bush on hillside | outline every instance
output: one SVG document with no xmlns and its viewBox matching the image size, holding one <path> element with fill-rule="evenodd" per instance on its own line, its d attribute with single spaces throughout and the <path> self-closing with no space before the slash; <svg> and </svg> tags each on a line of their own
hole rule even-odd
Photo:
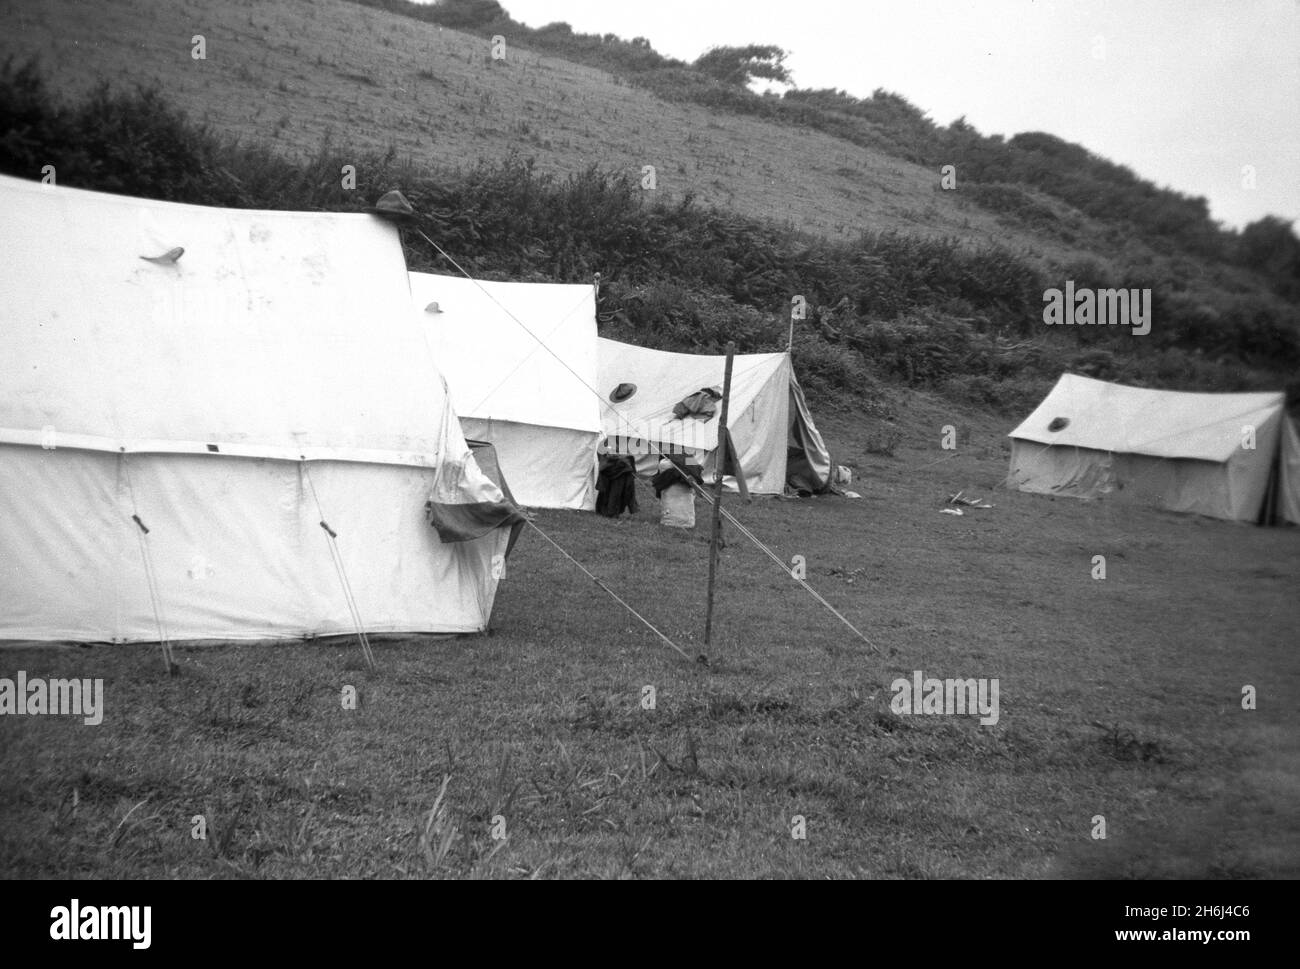
<svg viewBox="0 0 1300 969">
<path fill-rule="evenodd" d="M 211 164 L 212 139 L 205 130 L 193 125 L 155 89 L 139 88 L 126 93 L 111 93 L 107 86 L 98 87 L 89 97 L 74 107 L 54 107 L 34 62 L 16 68 L 10 60 L 0 71 L 0 118 L 4 118 L 4 132 L 0 142 L 0 170 L 22 177 L 40 178 L 45 165 L 54 165 L 57 184 L 133 194 L 166 200 L 183 200 L 201 191 Z"/>
<path fill-rule="evenodd" d="M 1247 225 L 1240 234 L 1235 254 L 1238 262 L 1255 270 L 1268 278 L 1280 296 L 1294 302 L 1300 301 L 1300 242 L 1295 233 L 1293 223 L 1273 216 L 1266 216 Z"/>
</svg>

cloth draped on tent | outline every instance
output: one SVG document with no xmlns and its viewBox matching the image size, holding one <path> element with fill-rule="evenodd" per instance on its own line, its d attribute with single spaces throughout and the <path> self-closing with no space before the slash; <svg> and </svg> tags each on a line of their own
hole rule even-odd
<svg viewBox="0 0 1300 969">
<path fill-rule="evenodd" d="M 433 494 L 424 507 L 431 525 L 443 543 L 469 542 L 489 534 L 499 528 L 509 528 L 508 555 L 526 521 L 501 475 L 494 447 L 486 442 L 466 441 L 470 448 L 470 460 L 458 463 L 447 461 L 440 466 L 433 482 Z M 468 495 L 478 500 L 466 501 Z"/>
<path fill-rule="evenodd" d="M 722 396 L 721 392 L 708 388 L 704 388 L 688 396 L 673 406 L 673 416 L 679 419 L 695 418 L 707 421 L 712 419 L 716 415 L 718 404 Z"/>
</svg>

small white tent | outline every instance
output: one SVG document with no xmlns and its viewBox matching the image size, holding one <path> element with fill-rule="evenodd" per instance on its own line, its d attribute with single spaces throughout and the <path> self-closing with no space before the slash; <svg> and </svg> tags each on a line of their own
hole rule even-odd
<svg viewBox="0 0 1300 969">
<path fill-rule="evenodd" d="M 1036 410 L 1011 432 L 1012 452 L 1008 485 L 1023 491 L 1086 498 L 1109 496 L 1223 519 L 1253 521 L 1265 510 L 1300 523 L 1300 444 L 1284 409 L 1285 397 L 1280 393 L 1201 394 L 1134 388 L 1065 373 Z"/>
<path fill-rule="evenodd" d="M 660 451 L 682 451 L 696 455 L 704 469 L 706 481 L 711 479 L 717 440 L 719 418 L 675 417 L 674 405 L 705 387 L 723 388 L 726 356 L 675 353 L 644 348 L 605 339 L 599 339 L 599 388 L 606 401 L 602 413 L 608 451 L 638 455 L 638 471 L 653 471 Z M 829 484 L 830 458 L 798 385 L 789 353 L 739 354 L 734 357 L 728 425 L 750 493 L 782 494 L 787 484 L 809 491 L 821 491 Z M 614 399 L 619 385 L 635 385 L 635 392 L 621 401 Z"/>
<path fill-rule="evenodd" d="M 425 503 L 453 507 L 466 520 L 502 504 L 502 492 L 476 467 L 411 309 L 406 268 L 396 229 L 373 216 L 225 210 L 135 199 L 0 178 L 4 257 L 0 264 L 0 640 L 130 641 L 288 638 L 353 632 L 356 627 L 340 573 L 347 578 L 363 628 L 369 632 L 473 632 L 487 627 L 509 531 L 485 526 L 476 538 L 444 544 L 426 518 Z"/>
<path fill-rule="evenodd" d="M 504 475 L 517 501 L 524 506 L 589 510 L 594 509 L 597 450 L 602 435 L 596 386 L 596 329 L 594 288 L 589 285 L 486 282 L 433 274 L 410 273 L 411 293 L 435 360 L 446 375 L 465 436 L 493 444 Z"/>
</svg>

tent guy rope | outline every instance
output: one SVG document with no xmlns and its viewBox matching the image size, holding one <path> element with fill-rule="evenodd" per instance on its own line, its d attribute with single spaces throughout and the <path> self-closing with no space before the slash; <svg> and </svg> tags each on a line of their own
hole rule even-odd
<svg viewBox="0 0 1300 969">
<path fill-rule="evenodd" d="M 727 509 L 724 507 L 720 509 L 722 515 L 784 572 L 792 578 L 816 600 L 834 615 L 869 647 L 879 654 L 883 651 L 859 630 L 803 579 L 797 576 L 791 568 L 768 546 L 758 538 Z M 691 484 L 712 504 L 713 497 L 692 480 Z"/>
<path fill-rule="evenodd" d="M 595 575 L 565 550 L 530 519 L 525 519 L 526 523 L 537 532 L 561 554 L 592 580 L 603 590 L 623 606 L 630 613 L 660 638 L 664 643 L 689 661 L 691 658 L 667 636 L 646 619 L 629 604 L 620 597 Z"/>
<path fill-rule="evenodd" d="M 140 517 L 125 450 L 124 448 L 118 453 L 131 502 L 132 519 L 137 528 L 137 537 L 146 576 L 146 580 L 159 638 L 160 650 L 168 673 L 174 672 L 176 664 L 170 642 L 167 636 L 163 621 L 159 593 L 148 540 L 149 529 Z"/>
<path fill-rule="evenodd" d="M 341 553 L 337 546 L 337 534 L 327 523 L 326 517 L 308 467 L 305 456 L 301 456 L 300 466 L 311 492 L 319 514 L 319 526 L 325 532 L 333 563 L 343 591 L 346 604 L 354 624 L 367 666 L 372 672 L 377 668 L 372 649 L 362 621 L 357 603 L 343 562 Z"/>
</svg>

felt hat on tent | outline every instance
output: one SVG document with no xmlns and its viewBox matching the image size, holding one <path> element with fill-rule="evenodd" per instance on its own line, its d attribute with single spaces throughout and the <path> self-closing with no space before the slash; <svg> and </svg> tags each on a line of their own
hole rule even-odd
<svg viewBox="0 0 1300 969">
<path fill-rule="evenodd" d="M 417 214 L 414 208 L 399 190 L 390 190 L 380 197 L 373 207 L 369 207 L 365 210 L 372 214 L 400 222 L 415 219 Z"/>
<path fill-rule="evenodd" d="M 636 393 L 637 387 L 635 383 L 619 383 L 609 395 L 610 402 L 619 403 L 628 400 Z"/>
</svg>

